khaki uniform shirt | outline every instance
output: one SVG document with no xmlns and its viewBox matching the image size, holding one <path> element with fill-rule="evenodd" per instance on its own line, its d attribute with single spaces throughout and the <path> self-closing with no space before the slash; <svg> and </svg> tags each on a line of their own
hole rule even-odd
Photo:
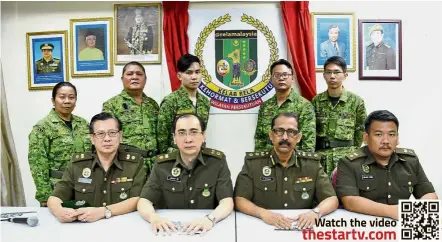
<svg viewBox="0 0 442 242">
<path fill-rule="evenodd" d="M 246 153 L 245 163 L 237 178 L 235 188 L 235 196 L 246 198 L 258 206 L 267 209 L 304 209 L 313 208 L 323 200 L 329 197 L 336 195 L 328 177 L 325 173 L 319 162 L 321 158 L 319 154 L 315 153 L 299 151 L 294 151 L 287 167 L 283 167 L 273 149 L 271 152 L 252 152 Z"/>
<path fill-rule="evenodd" d="M 197 158 L 191 162 L 192 167 L 188 168 L 181 159 L 178 151 L 163 155 L 158 156 L 157 160 L 154 166 L 151 174 L 141 193 L 141 197 L 147 199 L 153 203 L 155 208 L 182 209 L 212 209 L 216 208 L 220 200 L 233 196 L 233 190 L 230 172 L 224 154 L 217 150 L 206 148 L 202 148 L 202 150 Z"/>
<path fill-rule="evenodd" d="M 414 151 L 410 149 L 397 148 L 395 153 L 390 157 L 389 164 L 385 167 L 377 163 L 366 145 L 358 150 L 343 157 L 338 163 L 337 184 L 336 190 L 339 198 L 347 196 L 359 196 L 364 197 L 379 203 L 393 205 L 397 205 L 399 199 L 409 199 L 411 194 L 417 199 L 428 193 L 436 192 L 432 185 L 428 180 L 424 172 Z"/>
<path fill-rule="evenodd" d="M 139 197 L 142 188 L 146 180 L 146 171 L 143 167 L 143 162 L 142 158 L 139 154 L 123 152 L 119 151 L 115 157 L 107 171 L 104 170 L 97 156 L 92 153 L 78 153 L 73 156 L 72 161 L 68 166 L 61 181 L 56 184 L 54 191 L 51 195 L 59 198 L 63 201 L 77 200 L 78 201 L 84 201 L 94 207 L 99 207 L 118 203 L 132 197 Z"/>
</svg>

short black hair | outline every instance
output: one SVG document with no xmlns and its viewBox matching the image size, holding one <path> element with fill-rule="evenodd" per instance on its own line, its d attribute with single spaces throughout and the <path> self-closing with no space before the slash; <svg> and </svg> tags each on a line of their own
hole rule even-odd
<svg viewBox="0 0 442 242">
<path fill-rule="evenodd" d="M 189 54 L 185 54 L 178 59 L 177 64 L 177 68 L 179 72 L 183 72 L 187 71 L 192 64 L 196 62 L 196 63 L 201 64 L 200 59 L 196 56 Z"/>
<path fill-rule="evenodd" d="M 271 126 L 272 130 L 275 124 L 276 119 L 280 118 L 278 117 L 294 118 L 296 120 L 298 128 L 298 130 L 300 129 L 299 125 L 299 121 L 297 120 L 299 120 L 297 114 L 288 112 L 283 112 L 278 114 L 274 117 L 273 118 L 271 122 Z"/>
<path fill-rule="evenodd" d="M 332 56 L 325 61 L 324 66 L 324 72 L 326 69 L 327 65 L 331 64 L 335 64 L 341 67 L 344 73 L 348 72 L 347 71 L 347 65 L 345 59 L 339 56 Z"/>
<path fill-rule="evenodd" d="M 270 68 L 270 73 L 273 74 L 273 69 L 278 65 L 284 65 L 288 67 L 291 71 L 292 73 L 290 74 L 294 74 L 292 65 L 286 60 L 284 59 L 278 59 L 280 60 L 276 61 L 273 63 L 272 64 Z"/>
<path fill-rule="evenodd" d="M 176 125 L 178 121 L 179 120 L 185 118 L 192 117 L 192 116 L 197 118 L 199 121 L 202 132 L 205 132 L 206 130 L 206 124 L 202 118 L 197 115 L 192 113 L 187 113 L 189 114 L 185 114 L 177 116 L 174 121 L 172 125 L 172 130 L 171 128 L 172 133 L 175 133 L 176 129 Z"/>
<path fill-rule="evenodd" d="M 99 121 L 103 121 L 111 119 L 113 119 L 117 122 L 118 126 L 118 130 L 121 131 L 122 129 L 122 122 L 116 117 L 109 113 L 105 112 L 102 112 L 93 116 L 90 122 L 89 129 L 90 134 L 93 134 L 94 132 L 94 123 L 99 120 Z"/>
<path fill-rule="evenodd" d="M 369 114 L 365 120 L 364 123 L 365 132 L 368 133 L 369 133 L 370 127 L 373 121 L 389 122 L 393 122 L 396 124 L 397 128 L 398 131 L 399 127 L 399 122 L 397 118 L 394 114 L 387 110 L 376 110 Z"/>
<path fill-rule="evenodd" d="M 58 83 L 53 87 L 52 92 L 52 97 L 54 100 L 56 96 L 59 89 L 65 86 L 70 87 L 74 90 L 76 98 L 77 96 L 77 92 L 76 88 L 72 83 L 68 82 L 60 82 Z"/>
<path fill-rule="evenodd" d="M 124 65 L 122 73 L 122 77 L 123 77 L 125 72 L 126 72 L 127 67 L 131 65 L 136 65 L 140 67 L 145 75 L 146 75 L 146 72 L 144 66 L 140 63 L 136 61 L 132 61 Z"/>
</svg>

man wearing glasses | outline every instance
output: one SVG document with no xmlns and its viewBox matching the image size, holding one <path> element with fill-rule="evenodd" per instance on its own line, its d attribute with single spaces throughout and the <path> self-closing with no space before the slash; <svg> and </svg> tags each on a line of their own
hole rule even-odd
<svg viewBox="0 0 442 242">
<path fill-rule="evenodd" d="M 320 164 L 320 154 L 293 149 L 303 136 L 298 130 L 298 117 L 292 113 L 280 113 L 271 120 L 271 130 L 268 134 L 274 145 L 272 149 L 266 152 L 247 152 L 242 170 L 237 177 L 234 194 L 236 207 L 240 212 L 263 219 L 267 224 L 284 229 L 292 228 L 292 223 L 296 221 L 297 227 L 301 229 L 311 228 L 320 217 L 336 210 L 338 206 L 338 200 L 334 190 L 328 178 Z M 266 209 L 312 209 L 294 217 L 287 217 Z"/>
<path fill-rule="evenodd" d="M 194 114 L 185 114 L 176 118 L 172 124 L 173 138 L 178 150 L 167 154 L 159 155 L 150 176 L 141 193 L 137 208 L 142 218 L 151 223 L 154 234 L 160 232 L 164 234 L 178 230 L 177 226 L 167 219 L 156 213 L 154 209 L 215 209 L 205 216 L 189 222 L 184 225 L 181 232 L 193 234 L 199 231 L 208 231 L 218 222 L 228 216 L 233 211 L 233 190 L 230 172 L 227 164 L 225 155 L 220 151 L 202 147 L 205 137 L 206 126 L 203 120 Z"/>
<path fill-rule="evenodd" d="M 260 106 L 255 134 L 255 151 L 267 151 L 272 147 L 268 135 L 272 118 L 273 117 L 282 112 L 286 112 L 295 113 L 299 118 L 300 133 L 302 133 L 302 138 L 297 148 L 306 151 L 314 151 L 315 149 L 316 129 L 315 116 L 313 108 L 310 102 L 301 96 L 292 89 L 292 85 L 294 81 L 293 74 L 293 69 L 290 63 L 284 59 L 280 59 L 271 65 L 272 83 L 274 85 L 276 93 L 273 97 L 266 101 Z"/>
<path fill-rule="evenodd" d="M 143 161 L 141 156 L 136 153 L 124 152 L 118 149 L 122 138 L 122 125 L 120 121 L 109 113 L 100 113 L 93 117 L 90 124 L 91 141 L 95 148 L 95 152 L 79 153 L 74 154 L 71 161 L 64 173 L 62 180 L 57 183 L 54 190 L 47 203 L 50 210 L 57 218 L 61 222 L 71 222 L 77 220 L 84 222 L 94 222 L 103 218 L 124 214 L 134 211 L 139 198 L 140 193 L 146 179 L 146 171 L 143 167 Z"/>
<path fill-rule="evenodd" d="M 342 58 L 337 56 L 332 56 L 324 64 L 324 71 L 323 76 L 327 84 L 327 90 L 314 97 L 312 101 L 315 110 L 316 120 L 316 151 L 322 154 L 321 164 L 328 175 L 331 176 L 333 171 L 337 165 L 338 160 L 347 154 L 359 148 L 362 143 L 364 128 L 364 121 L 366 117 L 366 110 L 363 99 L 357 95 L 343 88 L 343 82 L 348 77 L 346 61 Z"/>
</svg>

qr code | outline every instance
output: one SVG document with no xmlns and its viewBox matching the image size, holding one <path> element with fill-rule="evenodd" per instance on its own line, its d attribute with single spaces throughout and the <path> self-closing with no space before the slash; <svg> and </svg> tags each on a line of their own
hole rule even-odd
<svg viewBox="0 0 442 242">
<path fill-rule="evenodd" d="M 406 200 L 408 201 L 400 201 L 399 205 L 400 209 L 401 239 L 404 240 L 440 240 L 440 201 L 436 200 L 420 200 L 412 201 Z"/>
</svg>

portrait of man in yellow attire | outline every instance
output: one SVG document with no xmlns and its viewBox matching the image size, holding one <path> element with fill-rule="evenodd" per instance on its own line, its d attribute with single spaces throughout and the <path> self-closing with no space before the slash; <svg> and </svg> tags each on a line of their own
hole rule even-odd
<svg viewBox="0 0 442 242">
<path fill-rule="evenodd" d="M 95 32 L 90 30 L 86 33 L 85 39 L 86 45 L 84 49 L 79 52 L 78 60 L 80 61 L 99 60 L 104 60 L 104 58 L 103 51 L 97 48 L 96 49 L 96 44 L 97 36 Z"/>
</svg>

